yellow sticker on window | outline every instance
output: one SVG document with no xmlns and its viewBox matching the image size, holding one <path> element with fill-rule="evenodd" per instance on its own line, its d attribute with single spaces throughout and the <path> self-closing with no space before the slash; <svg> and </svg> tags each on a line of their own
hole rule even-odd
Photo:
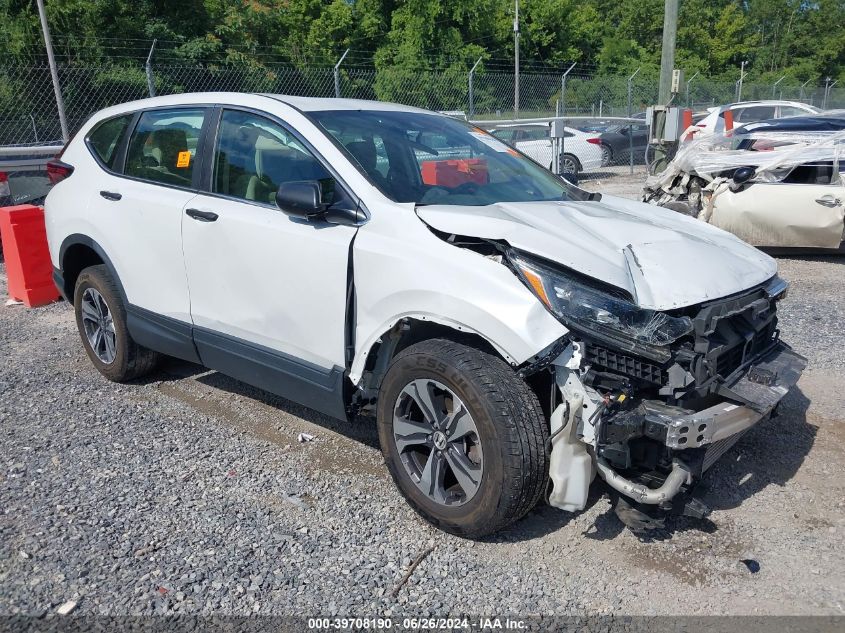
<svg viewBox="0 0 845 633">
<path fill-rule="evenodd" d="M 179 168 L 184 168 L 188 167 L 190 163 L 191 155 L 190 151 L 183 151 L 178 153 L 176 167 Z"/>
</svg>

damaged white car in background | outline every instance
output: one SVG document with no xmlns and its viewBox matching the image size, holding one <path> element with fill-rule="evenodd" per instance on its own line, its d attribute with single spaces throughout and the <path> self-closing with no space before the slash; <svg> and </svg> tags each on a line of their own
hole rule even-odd
<svg viewBox="0 0 845 633">
<path fill-rule="evenodd" d="M 777 307 L 787 290 L 773 259 L 718 228 L 669 210 L 577 189 L 483 130 L 436 113 L 385 103 L 232 93 L 164 96 L 117 106 L 93 116 L 51 166 L 62 178 L 47 197 L 45 218 L 56 285 L 73 303 L 83 346 L 95 367 L 110 380 L 126 381 L 153 371 L 159 353 L 191 360 L 340 419 L 374 413 L 384 459 L 401 493 L 419 514 L 446 531 L 472 538 L 493 533 L 525 515 L 545 494 L 552 505 L 571 512 L 585 508 L 596 472 L 612 488 L 632 528 L 655 527 L 668 511 L 702 516 L 708 511 L 693 495 L 696 481 L 753 425 L 770 416 L 801 374 L 806 362 L 779 339 Z"/>
<path fill-rule="evenodd" d="M 685 143 L 664 171 L 649 178 L 645 183 L 643 200 L 681 212 L 730 232 L 752 245 L 770 248 L 840 249 L 845 238 L 845 132 L 836 120 L 820 118 L 802 118 L 756 123 L 727 134 L 718 134 Z M 831 129 L 813 129 L 815 124 Z"/>
</svg>

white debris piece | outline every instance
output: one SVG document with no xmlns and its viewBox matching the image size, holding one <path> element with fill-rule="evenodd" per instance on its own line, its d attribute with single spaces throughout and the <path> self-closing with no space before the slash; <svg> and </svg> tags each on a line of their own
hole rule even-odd
<svg viewBox="0 0 845 633">
<path fill-rule="evenodd" d="M 69 600 L 62 604 L 57 610 L 57 614 L 62 616 L 69 615 L 77 606 L 77 601 L 73 600 Z"/>
<path fill-rule="evenodd" d="M 298 438 L 298 442 L 303 443 L 313 441 L 316 437 L 312 435 L 307 433 L 302 432 L 304 433 L 299 433 Z"/>
</svg>

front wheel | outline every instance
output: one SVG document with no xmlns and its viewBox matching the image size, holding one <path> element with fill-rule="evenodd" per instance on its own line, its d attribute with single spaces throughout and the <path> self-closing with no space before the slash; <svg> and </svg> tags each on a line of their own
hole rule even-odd
<svg viewBox="0 0 845 633">
<path fill-rule="evenodd" d="M 417 512 L 434 525 L 446 531 L 463 537 L 478 538 L 497 531 L 525 515 L 539 501 L 548 477 L 547 426 L 535 394 L 502 359 L 493 354 L 448 340 L 435 339 L 416 344 L 400 352 L 387 371 L 381 387 L 378 408 L 378 426 L 381 448 L 388 468 L 401 493 Z"/>
</svg>

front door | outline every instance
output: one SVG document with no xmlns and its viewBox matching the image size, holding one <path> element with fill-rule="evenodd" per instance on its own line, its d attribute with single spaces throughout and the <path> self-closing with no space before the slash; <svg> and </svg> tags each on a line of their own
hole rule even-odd
<svg viewBox="0 0 845 633">
<path fill-rule="evenodd" d="M 182 215 L 182 235 L 195 343 L 204 364 L 257 386 L 338 417 L 343 417 L 341 389 L 345 360 L 345 323 L 348 300 L 349 252 L 356 228 L 302 220 L 282 213 L 273 202 L 280 183 L 331 178 L 319 160 L 283 125 L 254 113 L 232 109 L 222 112 L 212 159 L 211 191 L 194 199 Z"/>
</svg>

